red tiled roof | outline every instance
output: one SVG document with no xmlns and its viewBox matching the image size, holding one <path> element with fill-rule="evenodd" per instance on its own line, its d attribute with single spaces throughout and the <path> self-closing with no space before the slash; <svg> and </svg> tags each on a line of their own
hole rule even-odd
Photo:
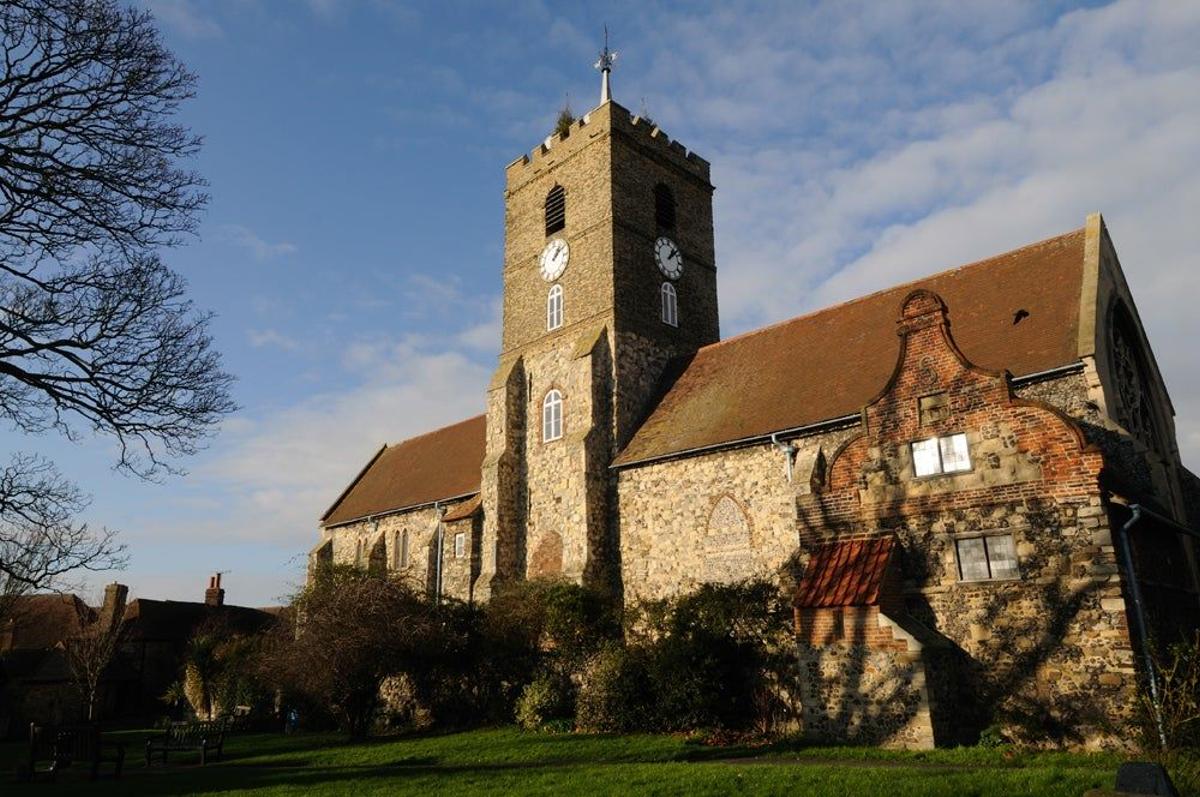
<svg viewBox="0 0 1200 797">
<path fill-rule="evenodd" d="M 980 367 L 1026 375 L 1078 361 L 1078 331 L 1084 260 L 1084 229 L 1070 233 L 704 347 L 689 360 L 675 362 L 664 379 L 661 400 L 613 463 L 620 465 L 759 436 L 856 413 L 887 383 L 900 350 L 896 324 L 902 299 L 917 287 L 930 289 L 946 300 L 955 341 L 968 359 Z"/>
<path fill-rule="evenodd" d="M 481 415 L 382 449 L 321 519 L 325 525 L 333 525 L 381 513 L 477 493 L 480 489 L 481 467 L 485 452 L 485 415 Z"/>
<path fill-rule="evenodd" d="M 482 503 L 482 494 L 477 494 L 472 498 L 450 509 L 443 517 L 443 522 L 450 522 L 465 519 L 470 517 L 480 510 Z"/>
<path fill-rule="evenodd" d="M 802 608 L 819 608 L 874 605 L 878 603 L 880 587 L 883 583 L 894 545 L 894 537 L 882 537 L 871 539 L 849 540 L 825 544 L 814 553 L 797 588 L 795 606 Z"/>
</svg>

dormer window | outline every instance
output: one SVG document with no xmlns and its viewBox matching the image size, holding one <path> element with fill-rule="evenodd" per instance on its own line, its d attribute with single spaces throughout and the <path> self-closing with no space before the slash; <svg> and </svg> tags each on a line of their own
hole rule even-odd
<svg viewBox="0 0 1200 797">
<path fill-rule="evenodd" d="M 548 442 L 562 438 L 563 420 L 562 414 L 563 408 L 563 402 L 561 392 L 555 389 L 548 392 L 543 401 L 543 442 Z"/>
<path fill-rule="evenodd" d="M 545 235 L 549 236 L 565 228 L 566 207 L 565 190 L 562 186 L 556 184 L 548 193 L 545 200 Z"/>
<path fill-rule="evenodd" d="M 557 329 L 563 325 L 563 290 L 561 285 L 555 284 L 550 289 L 547 300 L 547 330 L 550 331 Z"/>
<path fill-rule="evenodd" d="M 661 287 L 661 316 L 663 323 L 667 324 L 674 327 L 678 327 L 678 305 L 677 292 L 675 286 L 669 282 L 664 282 Z"/>
<path fill-rule="evenodd" d="M 967 471 L 971 470 L 971 463 L 966 435 L 962 433 L 941 437 L 935 437 L 911 443 L 911 450 L 915 477 L 921 477 Z"/>
<path fill-rule="evenodd" d="M 673 231 L 676 224 L 676 211 L 674 195 L 670 188 L 662 183 L 658 183 L 654 189 L 656 225 L 662 231 Z"/>
</svg>

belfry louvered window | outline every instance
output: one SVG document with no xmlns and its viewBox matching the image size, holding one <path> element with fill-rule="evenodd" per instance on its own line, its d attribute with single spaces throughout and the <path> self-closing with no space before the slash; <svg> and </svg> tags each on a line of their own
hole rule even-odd
<svg viewBox="0 0 1200 797">
<path fill-rule="evenodd" d="M 547 194 L 545 202 L 545 230 L 547 237 L 565 228 L 566 210 L 566 204 L 565 189 L 560 185 L 556 184 Z"/>
<path fill-rule="evenodd" d="M 675 286 L 669 282 L 664 282 L 661 287 L 661 316 L 663 323 L 667 324 L 674 327 L 678 327 L 678 301 L 677 292 Z"/>
<path fill-rule="evenodd" d="M 549 331 L 557 329 L 563 325 L 563 290 L 561 285 L 555 284 L 550 289 L 547 300 L 547 330 Z"/>
<path fill-rule="evenodd" d="M 543 442 L 548 442 L 562 438 L 563 422 L 563 404 L 562 395 L 559 390 L 555 389 L 548 392 L 543 401 Z"/>
<path fill-rule="evenodd" d="M 676 214 L 675 199 L 670 188 L 664 184 L 659 183 L 654 188 L 656 223 L 658 228 L 665 231 L 674 229 L 676 222 Z"/>
</svg>

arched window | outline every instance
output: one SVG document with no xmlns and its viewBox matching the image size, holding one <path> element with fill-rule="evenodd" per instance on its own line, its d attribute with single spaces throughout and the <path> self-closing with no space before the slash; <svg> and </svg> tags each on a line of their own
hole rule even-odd
<svg viewBox="0 0 1200 797">
<path fill-rule="evenodd" d="M 398 569 L 407 567 L 409 563 L 408 545 L 408 530 L 394 532 L 392 553 L 393 563 L 393 568 Z"/>
<path fill-rule="evenodd" d="M 563 419 L 562 415 L 563 409 L 562 395 L 559 390 L 555 389 L 547 393 L 543 401 L 543 443 L 559 439 L 562 435 Z"/>
<path fill-rule="evenodd" d="M 659 229 L 665 231 L 674 230 L 676 222 L 676 214 L 675 201 L 672 190 L 662 182 L 654 187 L 656 223 Z"/>
<path fill-rule="evenodd" d="M 562 186 L 556 184 L 548 193 L 545 200 L 545 232 L 548 236 L 565 228 L 566 205 L 565 190 Z"/>
<path fill-rule="evenodd" d="M 1146 363 L 1136 326 L 1127 307 L 1122 303 L 1114 307 L 1111 316 L 1111 358 L 1119 405 L 1119 420 L 1131 434 L 1149 446 L 1157 448 L 1161 440 L 1153 402 L 1154 384 Z"/>
<path fill-rule="evenodd" d="M 547 330 L 554 330 L 562 326 L 563 322 L 563 290 L 561 285 L 555 284 L 550 289 L 547 300 Z"/>
<path fill-rule="evenodd" d="M 354 562 L 355 566 L 361 566 L 363 562 L 364 550 L 364 542 L 361 538 L 357 538 L 355 545 L 355 551 Z"/>
<path fill-rule="evenodd" d="M 676 327 L 678 326 L 678 308 L 677 293 L 674 285 L 669 282 L 663 282 L 661 290 L 661 313 L 663 323 Z"/>
</svg>

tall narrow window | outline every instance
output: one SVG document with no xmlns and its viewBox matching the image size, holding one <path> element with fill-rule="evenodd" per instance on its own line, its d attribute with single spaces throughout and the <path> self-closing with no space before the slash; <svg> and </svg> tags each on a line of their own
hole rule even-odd
<svg viewBox="0 0 1200 797">
<path fill-rule="evenodd" d="M 661 289 L 661 315 L 663 323 L 676 327 L 678 326 L 678 308 L 677 293 L 674 285 L 668 282 L 663 282 Z"/>
<path fill-rule="evenodd" d="M 466 554 L 466 534 L 461 532 L 455 535 L 454 542 L 454 558 L 463 558 Z"/>
<path fill-rule="evenodd" d="M 409 537 L 407 529 L 395 532 L 393 549 L 394 551 L 394 568 L 405 568 L 409 566 Z"/>
<path fill-rule="evenodd" d="M 550 289 L 547 300 L 547 330 L 554 330 L 562 326 L 563 322 L 563 290 L 561 285 L 555 284 Z"/>
<path fill-rule="evenodd" d="M 364 548 L 364 541 L 360 538 L 356 540 L 354 562 L 355 566 L 361 566 L 363 562 Z"/>
<path fill-rule="evenodd" d="M 675 200 L 671 189 L 664 184 L 660 183 L 654 187 L 656 221 L 658 228 L 665 231 L 674 230 L 676 222 L 676 215 Z"/>
<path fill-rule="evenodd" d="M 563 420 L 562 415 L 563 403 L 561 393 L 556 389 L 546 394 L 543 403 L 543 441 L 547 442 L 559 439 L 562 435 Z"/>
<path fill-rule="evenodd" d="M 562 186 L 556 184 L 548 193 L 545 202 L 545 232 L 548 236 L 565 228 L 566 205 L 565 190 Z"/>
</svg>

